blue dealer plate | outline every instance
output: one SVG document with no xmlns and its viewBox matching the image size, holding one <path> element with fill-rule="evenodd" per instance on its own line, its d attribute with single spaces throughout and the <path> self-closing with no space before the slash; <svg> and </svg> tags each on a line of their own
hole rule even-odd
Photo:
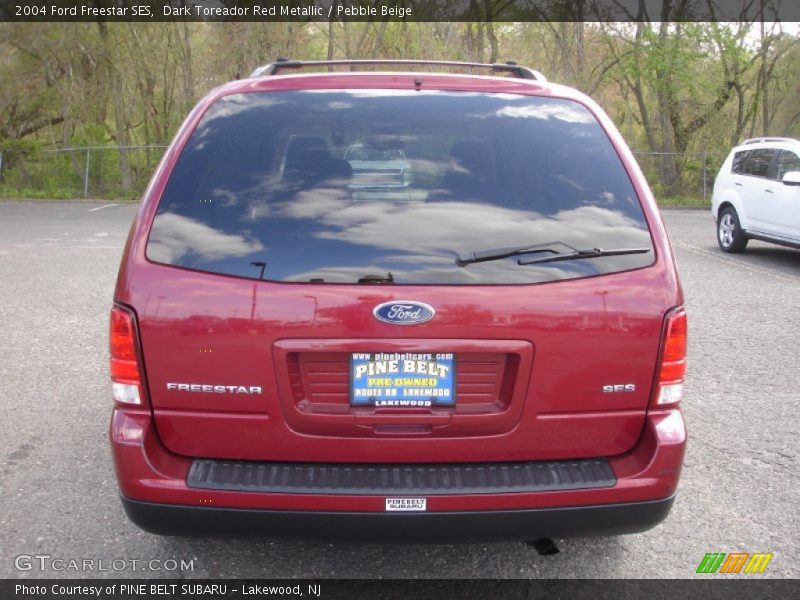
<svg viewBox="0 0 800 600">
<path fill-rule="evenodd" d="M 455 361 L 453 353 L 352 353 L 350 359 L 350 401 L 352 406 L 405 407 L 455 406 Z"/>
</svg>

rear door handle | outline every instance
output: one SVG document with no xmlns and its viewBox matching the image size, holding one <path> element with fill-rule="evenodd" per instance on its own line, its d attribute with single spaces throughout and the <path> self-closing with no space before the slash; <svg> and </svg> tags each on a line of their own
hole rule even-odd
<svg viewBox="0 0 800 600">
<path fill-rule="evenodd" d="M 770 189 L 765 189 L 765 192 L 770 193 L 774 193 L 774 191 Z"/>
<path fill-rule="evenodd" d="M 735 182 L 735 185 L 739 187 L 742 187 L 743 184 L 738 182 Z"/>
</svg>

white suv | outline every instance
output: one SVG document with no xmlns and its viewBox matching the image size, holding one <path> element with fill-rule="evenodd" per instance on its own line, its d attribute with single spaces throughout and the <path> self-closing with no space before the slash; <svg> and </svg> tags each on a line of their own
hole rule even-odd
<svg viewBox="0 0 800 600">
<path fill-rule="evenodd" d="M 733 149 L 723 164 L 715 182 L 712 199 L 712 213 L 717 224 L 717 238 L 720 248 L 725 252 L 740 252 L 744 250 L 749 239 L 757 239 L 800 249 L 800 141 L 788 138 L 758 138 L 747 140 Z"/>
</svg>

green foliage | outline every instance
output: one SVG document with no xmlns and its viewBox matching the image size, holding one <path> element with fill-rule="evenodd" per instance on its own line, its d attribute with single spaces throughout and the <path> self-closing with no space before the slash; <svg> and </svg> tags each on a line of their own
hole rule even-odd
<svg viewBox="0 0 800 600">
<path fill-rule="evenodd" d="M 69 158 L 65 153 L 46 153 L 38 149 L 31 151 L 20 150 L 3 152 L 3 168 L 0 172 L 0 196 L 5 197 L 58 198 L 78 197 L 82 195 L 82 185 L 79 178 L 70 167 Z"/>
<path fill-rule="evenodd" d="M 3 164 L 0 170 L 0 197 L 11 198 L 29 197 L 34 198 L 73 198 L 84 197 L 87 151 L 79 148 L 73 151 L 50 151 L 37 148 L 3 150 Z M 113 147 L 96 147 L 88 151 L 89 167 L 89 178 L 86 196 L 93 198 L 136 199 L 142 194 L 165 148 L 146 148 L 130 149 L 129 154 L 133 175 L 133 184 L 130 190 L 124 190 L 121 185 L 118 148 Z"/>
<path fill-rule="evenodd" d="M 685 207 L 694 208 L 711 208 L 711 202 L 710 198 L 704 199 L 701 197 L 686 196 L 676 197 L 666 197 L 656 196 L 659 207 L 660 206 L 675 208 L 681 208 Z"/>
<path fill-rule="evenodd" d="M 639 159 L 653 187 L 662 197 L 695 197 L 710 194 L 710 182 L 732 143 L 753 135 L 800 135 L 800 40 L 774 27 L 761 32 L 749 23 L 588 23 L 566 22 L 492 23 L 431 22 L 165 23 L 50 23 L 0 24 L 0 149 L 4 149 L 0 180 L 0 195 L 83 196 L 86 152 L 49 152 L 72 147 L 162 144 L 169 141 L 192 106 L 207 91 L 280 56 L 304 59 L 345 58 L 420 58 L 481 61 L 513 59 L 543 71 L 550 79 L 578 87 L 599 101 L 620 128 L 632 148 L 653 154 Z M 137 197 L 145 187 L 162 150 L 91 150 L 88 188 L 90 197 Z M 470 5 L 482 20 L 503 10 L 513 15 L 506 0 L 484 0 Z"/>
</svg>

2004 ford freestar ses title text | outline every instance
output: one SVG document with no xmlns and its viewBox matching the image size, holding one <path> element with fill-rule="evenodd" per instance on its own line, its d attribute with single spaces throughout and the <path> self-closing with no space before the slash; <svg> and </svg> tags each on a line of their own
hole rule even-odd
<svg viewBox="0 0 800 600">
<path fill-rule="evenodd" d="M 687 440 L 681 408 L 686 348 L 686 314 L 672 250 L 651 192 L 627 146 L 604 112 L 589 98 L 519 65 L 434 64 L 436 72 L 418 72 L 419 60 L 388 64 L 389 71 L 303 72 L 312 68 L 359 67 L 366 61 L 305 62 L 281 60 L 211 92 L 189 115 L 153 176 L 127 240 L 109 324 L 114 405 L 110 438 L 123 503 L 129 518 L 145 529 L 165 534 L 198 531 L 443 540 L 504 539 L 538 541 L 557 536 L 638 532 L 664 520 L 674 500 Z"/>
</svg>

